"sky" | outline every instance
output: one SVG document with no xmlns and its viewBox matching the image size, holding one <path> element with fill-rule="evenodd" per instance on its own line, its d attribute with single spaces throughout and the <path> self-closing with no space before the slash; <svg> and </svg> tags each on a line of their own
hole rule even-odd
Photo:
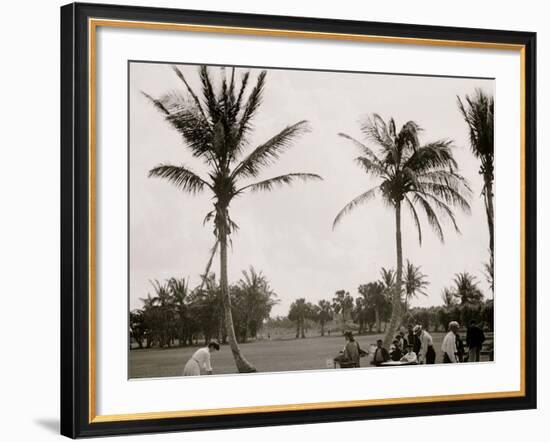
<svg viewBox="0 0 550 442">
<path fill-rule="evenodd" d="M 293 300 L 303 297 L 312 302 L 332 298 L 337 290 L 344 289 L 356 297 L 358 285 L 380 279 L 380 268 L 396 268 L 394 211 L 380 200 L 374 200 L 348 214 L 333 231 L 332 223 L 338 212 L 356 196 L 377 184 L 376 179 L 365 174 L 353 160 L 361 153 L 351 142 L 336 135 L 341 131 L 361 140 L 376 151 L 378 147 L 363 138 L 359 126 L 371 113 L 377 113 L 385 120 L 394 117 L 398 129 L 411 119 L 423 128 L 419 141 L 424 143 L 444 138 L 454 140 L 454 154 L 462 174 L 472 186 L 471 214 L 455 211 L 461 234 L 457 234 L 449 223 L 444 223 L 445 243 L 441 242 L 429 226 L 423 213 L 419 214 L 424 236 L 421 247 L 410 213 L 405 210 L 402 222 L 403 256 L 421 268 L 429 280 L 428 296 L 411 301 L 413 306 L 442 305 L 441 294 L 444 287 L 451 286 L 454 274 L 465 271 L 475 275 L 486 297 L 493 297 L 483 274 L 483 263 L 488 260 L 488 228 L 481 192 L 483 183 L 479 171 L 479 162 L 470 151 L 467 126 L 457 108 L 457 97 L 473 93 L 476 87 L 494 95 L 494 80 L 269 69 L 261 107 L 256 116 L 248 152 L 290 124 L 307 119 L 313 129 L 296 140 L 274 165 L 264 170 L 258 180 L 290 172 L 318 173 L 324 181 L 297 182 L 270 192 L 246 193 L 231 203 L 230 215 L 240 228 L 232 237 L 228 270 L 230 283 L 236 283 L 251 265 L 266 276 L 279 301 L 271 315 L 286 315 Z M 213 203 L 208 193 L 194 196 L 183 192 L 163 179 L 147 177 L 148 171 L 160 163 L 184 164 L 200 175 L 206 176 L 207 166 L 191 156 L 182 138 L 140 92 L 156 97 L 173 90 L 183 91 L 184 86 L 168 64 L 131 62 L 130 67 L 129 223 L 130 231 L 130 309 L 141 307 L 140 299 L 153 292 L 150 280 L 177 277 L 189 278 L 191 287 L 198 285 L 215 241 L 212 224 L 202 224 Z M 199 91 L 198 66 L 178 65 L 193 89 Z M 221 74 L 219 68 L 211 67 L 211 74 L 218 82 Z M 219 274 L 218 255 L 211 270 Z M 250 69 L 253 81 L 261 69 Z M 237 79 L 248 69 L 237 68 Z"/>
</svg>

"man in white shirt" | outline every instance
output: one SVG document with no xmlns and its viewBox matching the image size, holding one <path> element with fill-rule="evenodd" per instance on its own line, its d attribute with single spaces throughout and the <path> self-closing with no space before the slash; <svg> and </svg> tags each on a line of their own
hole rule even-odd
<svg viewBox="0 0 550 442">
<path fill-rule="evenodd" d="M 204 347 L 197 350 L 187 362 L 184 368 L 183 376 L 201 376 L 201 371 L 205 370 L 208 375 L 212 375 L 211 356 L 211 352 L 215 351 L 219 351 L 220 347 L 217 341 L 212 340 L 207 347 Z"/>
<path fill-rule="evenodd" d="M 420 343 L 420 348 L 418 352 L 418 364 L 433 364 L 435 361 L 435 353 L 433 347 L 433 340 L 431 335 L 427 331 L 423 330 L 421 325 L 416 325 L 413 330 L 414 333 L 417 337 Z"/>
<path fill-rule="evenodd" d="M 445 363 L 458 363 L 458 352 L 456 344 L 456 333 L 458 332 L 459 326 L 458 322 L 454 321 L 451 321 L 448 326 L 449 331 L 444 338 L 442 345 L 443 361 Z"/>
</svg>

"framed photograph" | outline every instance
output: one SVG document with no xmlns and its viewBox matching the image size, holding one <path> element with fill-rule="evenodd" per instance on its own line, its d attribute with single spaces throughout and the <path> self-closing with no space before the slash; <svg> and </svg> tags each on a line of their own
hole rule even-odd
<svg viewBox="0 0 550 442">
<path fill-rule="evenodd" d="M 89 4 L 69 4 L 61 8 L 61 433 L 73 437 L 274 425 L 536 408 L 536 37 L 535 33 Z"/>
</svg>

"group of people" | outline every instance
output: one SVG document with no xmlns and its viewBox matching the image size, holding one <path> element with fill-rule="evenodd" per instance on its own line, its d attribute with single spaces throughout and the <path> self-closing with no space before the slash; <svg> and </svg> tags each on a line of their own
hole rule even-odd
<svg viewBox="0 0 550 442">
<path fill-rule="evenodd" d="M 436 360 L 436 353 L 431 335 L 419 324 L 415 325 L 410 324 L 407 331 L 403 326 L 395 337 L 389 350 L 384 347 L 382 340 L 378 340 L 372 356 L 371 365 L 379 366 L 390 361 L 412 364 L 434 364 Z M 444 363 L 479 362 L 482 346 L 486 338 L 482 330 L 473 319 L 468 326 L 466 337 L 466 345 L 468 349 L 468 355 L 465 351 L 465 344 L 459 333 L 460 324 L 456 321 L 451 321 L 448 325 L 448 332 L 444 337 L 441 349 Z M 360 357 L 368 353 L 360 348 L 351 331 L 344 332 L 346 342 L 343 352 L 334 360 L 342 367 L 351 368 L 360 366 Z"/>
<path fill-rule="evenodd" d="M 436 359 L 436 353 L 434 348 L 432 336 L 419 325 L 410 324 L 408 330 L 402 328 L 393 341 L 389 351 L 383 346 L 383 341 L 378 339 L 372 357 L 371 364 L 377 366 L 389 361 L 400 362 L 408 364 L 434 364 Z M 445 336 L 441 348 L 444 363 L 475 362 L 479 362 L 482 345 L 486 338 L 482 330 L 473 319 L 468 326 L 466 337 L 466 345 L 468 349 L 468 355 L 465 354 L 465 345 L 459 333 L 459 322 L 451 321 L 448 325 L 448 332 Z M 183 372 L 183 376 L 198 376 L 205 373 L 211 375 L 213 370 L 211 364 L 211 353 L 220 350 L 220 344 L 215 340 L 211 340 L 207 346 L 197 350 L 186 363 Z M 349 368 L 360 367 L 360 358 L 369 354 L 362 349 L 351 331 L 345 331 L 344 336 L 346 341 L 343 351 L 333 360 L 343 368 Z"/>
</svg>

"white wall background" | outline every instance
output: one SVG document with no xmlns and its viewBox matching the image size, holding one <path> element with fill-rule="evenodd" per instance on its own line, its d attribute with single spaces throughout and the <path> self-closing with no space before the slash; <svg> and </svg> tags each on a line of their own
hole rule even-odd
<svg viewBox="0 0 550 442">
<path fill-rule="evenodd" d="M 59 7 L 63 2 L 56 0 L 28 0 L 3 4 L 0 49 L 2 60 L 0 74 L 0 294 L 0 327 L 2 339 L 0 366 L 0 435 L 2 440 L 48 441 L 58 438 L 59 368 L 59 94 Z M 550 247 L 544 231 L 544 215 L 550 215 L 543 202 L 545 187 L 550 185 L 550 179 L 542 175 L 545 153 L 543 147 L 550 140 L 544 126 L 547 121 L 546 105 L 550 102 L 549 90 L 545 82 L 549 72 L 548 50 L 550 39 L 547 23 L 550 16 L 543 2 L 532 0 L 517 2 L 466 0 L 455 2 L 394 0 L 390 2 L 320 1 L 314 2 L 283 0 L 264 2 L 245 0 L 123 1 L 128 4 L 320 17 L 538 31 L 538 39 L 539 242 L 539 410 L 530 411 L 330 424 L 131 437 L 123 440 L 141 440 L 232 441 L 253 440 L 274 441 L 299 439 L 329 442 L 339 438 L 398 440 L 408 435 L 411 440 L 436 441 L 485 440 L 518 440 L 538 433 L 542 441 L 547 430 L 543 418 L 550 418 L 548 399 L 548 382 L 544 375 L 549 361 L 546 342 L 550 328 L 541 321 L 549 302 L 544 298 L 543 267 L 543 249 L 545 244 Z"/>
</svg>

